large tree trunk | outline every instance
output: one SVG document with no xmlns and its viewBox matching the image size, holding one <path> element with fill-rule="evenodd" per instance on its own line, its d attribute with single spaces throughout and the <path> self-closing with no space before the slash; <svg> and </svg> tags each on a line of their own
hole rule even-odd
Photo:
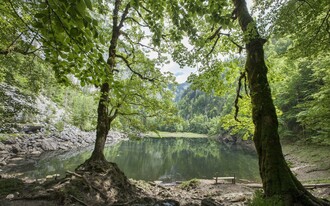
<svg viewBox="0 0 330 206">
<path fill-rule="evenodd" d="M 269 86 L 267 76 L 267 67 L 264 60 L 264 54 L 263 45 L 266 41 L 260 37 L 254 22 L 247 9 L 245 0 L 233 0 L 235 7 L 235 16 L 238 20 L 242 30 L 247 38 L 246 43 L 247 58 L 245 68 L 248 78 L 252 107 L 253 122 L 255 126 L 254 137 L 254 141 L 259 159 L 259 170 L 263 185 L 264 192 L 266 197 L 271 197 L 277 195 L 282 197 L 285 205 L 328 205 L 330 204 L 311 195 L 294 176 L 286 163 L 283 155 L 278 133 L 278 121 Z"/>
<path fill-rule="evenodd" d="M 108 83 L 104 83 L 101 88 L 101 97 L 99 101 L 98 108 L 97 112 L 98 112 L 96 139 L 94 149 L 90 158 L 90 161 L 105 161 L 104 150 L 105 145 L 107 136 L 110 128 L 110 119 L 108 115 L 108 107 L 109 91 L 110 91 Z"/>
</svg>

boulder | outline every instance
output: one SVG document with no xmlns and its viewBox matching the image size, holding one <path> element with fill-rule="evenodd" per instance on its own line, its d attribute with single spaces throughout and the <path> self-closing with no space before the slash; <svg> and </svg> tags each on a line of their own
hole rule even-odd
<svg viewBox="0 0 330 206">
<path fill-rule="evenodd" d="M 166 200 L 161 200 L 156 202 L 153 206 L 180 206 L 180 203 L 178 201 L 170 199 L 164 199 Z"/>
<path fill-rule="evenodd" d="M 58 149 L 58 145 L 56 141 L 55 141 L 50 138 L 46 139 L 45 139 L 41 142 L 40 143 L 40 147 L 45 151 L 53 151 Z"/>
<path fill-rule="evenodd" d="M 35 125 L 29 125 L 25 126 L 22 130 L 24 132 L 29 134 L 36 133 L 42 131 L 43 131 L 44 127 L 43 129 L 43 126 Z"/>
<path fill-rule="evenodd" d="M 212 198 L 204 198 L 206 199 L 202 199 L 201 204 L 201 206 L 223 206 L 223 204 L 221 204 L 221 203 L 217 201 Z"/>
<path fill-rule="evenodd" d="M 6 149 L 5 145 L 1 142 L 0 143 L 0 151 L 6 150 Z"/>
<path fill-rule="evenodd" d="M 8 194 L 6 197 L 6 199 L 11 200 L 14 198 L 14 194 Z"/>
<path fill-rule="evenodd" d="M 15 145 L 13 145 L 11 151 L 12 152 L 15 154 L 17 154 L 20 150 L 19 146 Z"/>
</svg>

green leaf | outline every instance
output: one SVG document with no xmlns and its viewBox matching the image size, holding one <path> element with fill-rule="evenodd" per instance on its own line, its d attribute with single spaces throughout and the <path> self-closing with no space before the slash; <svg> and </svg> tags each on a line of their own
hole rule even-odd
<svg viewBox="0 0 330 206">
<path fill-rule="evenodd" d="M 44 28 L 44 24 L 43 24 L 40 22 L 36 22 L 34 26 L 37 28 L 41 29 Z"/>
<path fill-rule="evenodd" d="M 45 17 L 47 14 L 43 13 L 37 13 L 36 15 L 35 13 L 35 18 L 39 18 L 37 19 Z"/>
<path fill-rule="evenodd" d="M 79 29 L 75 28 L 73 28 L 70 30 L 70 34 L 72 37 L 76 37 L 79 36 L 80 32 Z"/>
<path fill-rule="evenodd" d="M 88 9 L 92 10 L 93 8 L 92 9 L 92 4 L 90 0 L 84 0 L 86 5 L 88 8 Z"/>
</svg>

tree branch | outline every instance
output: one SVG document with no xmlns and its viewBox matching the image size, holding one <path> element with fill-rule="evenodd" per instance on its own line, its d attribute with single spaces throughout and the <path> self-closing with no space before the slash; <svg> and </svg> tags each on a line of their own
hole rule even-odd
<svg viewBox="0 0 330 206">
<path fill-rule="evenodd" d="M 128 17 L 125 19 L 130 20 L 131 20 L 139 25 L 139 26 L 144 27 L 149 27 L 146 25 L 142 24 L 132 17 Z"/>
<path fill-rule="evenodd" d="M 126 6 L 124 11 L 121 17 L 120 23 L 119 24 L 117 28 L 119 31 L 123 26 L 123 24 L 128 14 L 129 10 L 131 6 L 130 7 L 130 3 L 129 2 Z"/>
<path fill-rule="evenodd" d="M 207 38 L 207 40 L 211 40 L 215 38 L 220 32 L 220 31 L 222 28 L 222 26 L 220 26 L 211 36 Z"/>
<path fill-rule="evenodd" d="M 118 112 L 118 115 L 127 116 L 140 115 L 140 113 L 136 112 L 128 113 Z"/>
<path fill-rule="evenodd" d="M 137 13 L 138 15 L 147 26 L 149 28 L 151 28 L 147 21 L 143 18 L 142 14 L 136 9 L 134 9 Z"/>
<path fill-rule="evenodd" d="M 159 53 L 159 49 L 158 51 L 157 49 L 147 45 L 145 45 L 139 42 L 140 39 L 141 41 L 141 37 L 138 41 L 138 42 L 133 41 L 127 33 L 123 32 L 121 32 L 123 35 L 124 36 L 128 39 L 129 42 L 136 45 L 140 45 L 142 47 L 149 49 L 158 53 Z"/>
<path fill-rule="evenodd" d="M 218 33 L 221 35 L 227 36 L 230 41 L 239 48 L 239 53 L 241 53 L 244 48 L 244 47 L 235 42 L 231 37 L 232 36 L 228 33 Z"/>
<path fill-rule="evenodd" d="M 210 51 L 206 56 L 208 59 L 209 56 L 214 50 L 217 44 L 219 39 L 220 39 L 220 35 L 218 33 L 217 38 L 212 47 Z"/>
<path fill-rule="evenodd" d="M 125 57 L 121 55 L 116 54 L 116 58 L 117 57 L 124 61 L 124 62 L 131 72 L 135 74 L 141 78 L 141 79 L 151 81 L 149 82 L 154 82 L 155 78 L 149 78 L 144 76 L 138 72 L 134 70 L 131 66 L 131 65 Z"/>
<path fill-rule="evenodd" d="M 234 117 L 237 122 L 242 122 L 239 120 L 238 119 L 239 105 L 238 107 L 239 98 L 242 99 L 242 96 L 240 94 L 242 84 L 241 83 L 242 79 L 245 79 L 246 81 L 246 76 L 245 72 L 241 72 L 240 75 L 238 82 L 238 87 L 236 93 L 235 104 L 234 102 L 235 109 L 235 113 Z"/>
<path fill-rule="evenodd" d="M 318 29 L 311 40 L 307 46 L 308 48 L 312 43 L 314 41 L 315 41 L 317 36 L 321 30 L 322 27 L 329 18 L 330 16 L 330 9 L 329 9 L 326 15 L 323 19 L 320 26 L 319 25 Z"/>
<path fill-rule="evenodd" d="M 41 49 L 43 47 L 40 47 L 32 51 L 29 51 L 31 52 L 18 48 L 15 47 L 15 48 L 3 50 L 0 50 L 0 55 L 6 55 L 12 52 L 21 53 L 19 54 L 25 55 L 29 55 L 33 54 Z"/>
</svg>

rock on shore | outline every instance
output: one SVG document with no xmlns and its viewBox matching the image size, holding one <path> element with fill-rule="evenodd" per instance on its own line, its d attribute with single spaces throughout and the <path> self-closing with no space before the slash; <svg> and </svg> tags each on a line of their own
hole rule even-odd
<svg viewBox="0 0 330 206">
<path fill-rule="evenodd" d="M 22 133 L 8 134 L 3 134 L 4 140 L 0 141 L 0 167 L 5 166 L 9 160 L 19 155 L 36 155 L 40 154 L 45 151 L 66 150 L 77 148 L 81 148 L 89 146 L 93 144 L 95 140 L 96 132 L 84 132 L 73 126 L 66 126 L 63 131 L 59 132 L 54 127 L 46 131 L 39 131 L 35 133 L 29 134 Z M 110 131 L 107 139 L 107 143 L 111 143 L 128 137 L 124 134 L 116 131 Z"/>
</svg>

